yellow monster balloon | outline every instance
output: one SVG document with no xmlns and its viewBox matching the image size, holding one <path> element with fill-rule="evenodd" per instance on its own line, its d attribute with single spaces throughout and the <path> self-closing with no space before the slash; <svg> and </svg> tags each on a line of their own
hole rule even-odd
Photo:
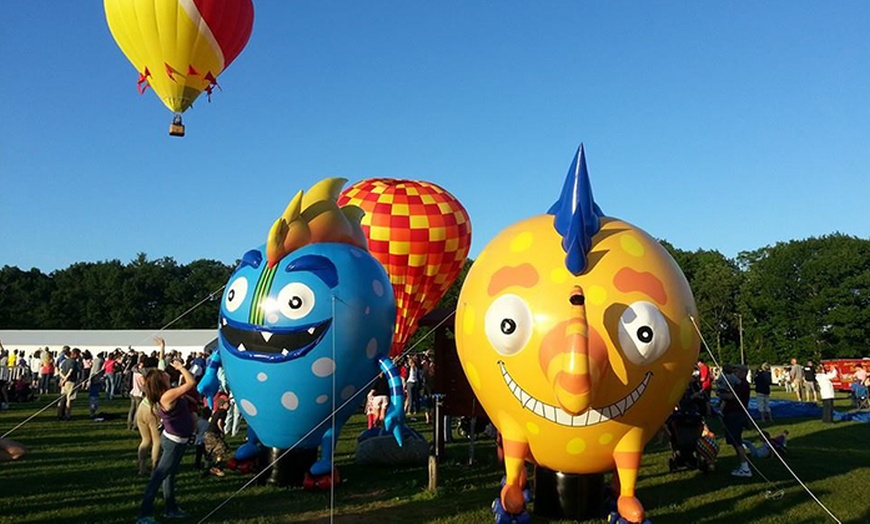
<svg viewBox="0 0 870 524">
<path fill-rule="evenodd" d="M 618 484 L 618 513 L 629 522 L 643 522 L 644 511 L 634 492 L 644 444 L 656 433 L 684 392 L 697 358 L 700 341 L 691 319 L 698 315 L 688 281 L 670 255 L 648 234 L 627 222 L 604 216 L 592 198 L 582 145 L 571 167 L 560 198 L 547 213 L 511 225 L 488 244 L 473 265 L 461 290 L 456 318 L 456 340 L 459 357 L 474 392 L 502 436 L 507 480 L 499 496 L 502 507 L 513 516 L 524 512 L 523 490 L 526 460 L 555 471 L 578 474 L 602 473 L 616 468 L 614 484 Z"/>
</svg>

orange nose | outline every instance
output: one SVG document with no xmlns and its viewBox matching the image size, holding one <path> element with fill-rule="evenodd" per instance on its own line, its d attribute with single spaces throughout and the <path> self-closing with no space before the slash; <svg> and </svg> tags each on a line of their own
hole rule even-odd
<svg viewBox="0 0 870 524">
<path fill-rule="evenodd" d="M 560 323 L 545 336 L 541 348 L 541 365 L 553 387 L 557 401 L 563 410 L 572 415 L 577 415 L 588 409 L 591 405 L 595 389 L 603 371 L 605 362 L 591 359 L 589 348 L 589 330 L 586 318 L 586 312 L 581 293 L 574 292 L 571 301 L 572 305 L 570 318 Z"/>
</svg>

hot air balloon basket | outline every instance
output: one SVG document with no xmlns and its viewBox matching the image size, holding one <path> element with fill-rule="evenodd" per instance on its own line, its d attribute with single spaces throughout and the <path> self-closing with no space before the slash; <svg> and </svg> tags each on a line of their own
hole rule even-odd
<svg viewBox="0 0 870 524">
<path fill-rule="evenodd" d="M 182 137 L 185 136 L 185 126 L 182 124 L 172 123 L 169 127 L 169 135 L 172 136 Z"/>
</svg>

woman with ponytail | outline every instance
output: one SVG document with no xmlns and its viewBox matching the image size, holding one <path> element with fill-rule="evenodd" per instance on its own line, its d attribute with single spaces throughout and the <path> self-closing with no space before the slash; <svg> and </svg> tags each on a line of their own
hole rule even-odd
<svg viewBox="0 0 870 524">
<path fill-rule="evenodd" d="M 153 518 L 153 504 L 158 488 L 162 484 L 165 507 L 164 515 L 168 518 L 181 518 L 188 515 L 178 506 L 175 497 L 175 477 L 189 440 L 195 432 L 195 427 L 186 395 L 195 388 L 196 382 L 181 360 L 175 360 L 171 364 L 183 377 L 181 383 L 174 388 L 170 386 L 169 374 L 159 369 L 152 369 L 145 376 L 144 392 L 154 412 L 162 421 L 164 430 L 161 440 L 161 453 L 159 461 L 153 471 L 142 501 L 137 523 L 144 524 L 156 522 Z"/>
</svg>

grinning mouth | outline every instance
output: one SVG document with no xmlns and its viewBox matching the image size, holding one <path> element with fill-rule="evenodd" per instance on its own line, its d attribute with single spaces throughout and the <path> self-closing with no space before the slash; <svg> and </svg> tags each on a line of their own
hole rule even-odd
<svg viewBox="0 0 870 524">
<path fill-rule="evenodd" d="M 322 339 L 325 333 L 331 324 L 331 318 L 318 323 L 291 328 L 269 329 L 263 326 L 253 326 L 249 324 L 236 322 L 222 317 L 219 333 L 224 346 L 235 356 L 246 359 L 277 363 L 288 361 L 303 357 L 311 351 Z"/>
<path fill-rule="evenodd" d="M 652 376 L 652 372 L 647 372 L 639 385 L 627 395 L 618 401 L 607 406 L 599 408 L 591 408 L 577 416 L 573 416 L 567 413 L 559 407 L 553 406 L 537 400 L 519 386 L 506 369 L 504 362 L 500 361 L 498 363 L 506 385 L 524 408 L 551 422 L 564 426 L 575 427 L 584 427 L 608 421 L 623 416 L 643 394 Z"/>
</svg>

